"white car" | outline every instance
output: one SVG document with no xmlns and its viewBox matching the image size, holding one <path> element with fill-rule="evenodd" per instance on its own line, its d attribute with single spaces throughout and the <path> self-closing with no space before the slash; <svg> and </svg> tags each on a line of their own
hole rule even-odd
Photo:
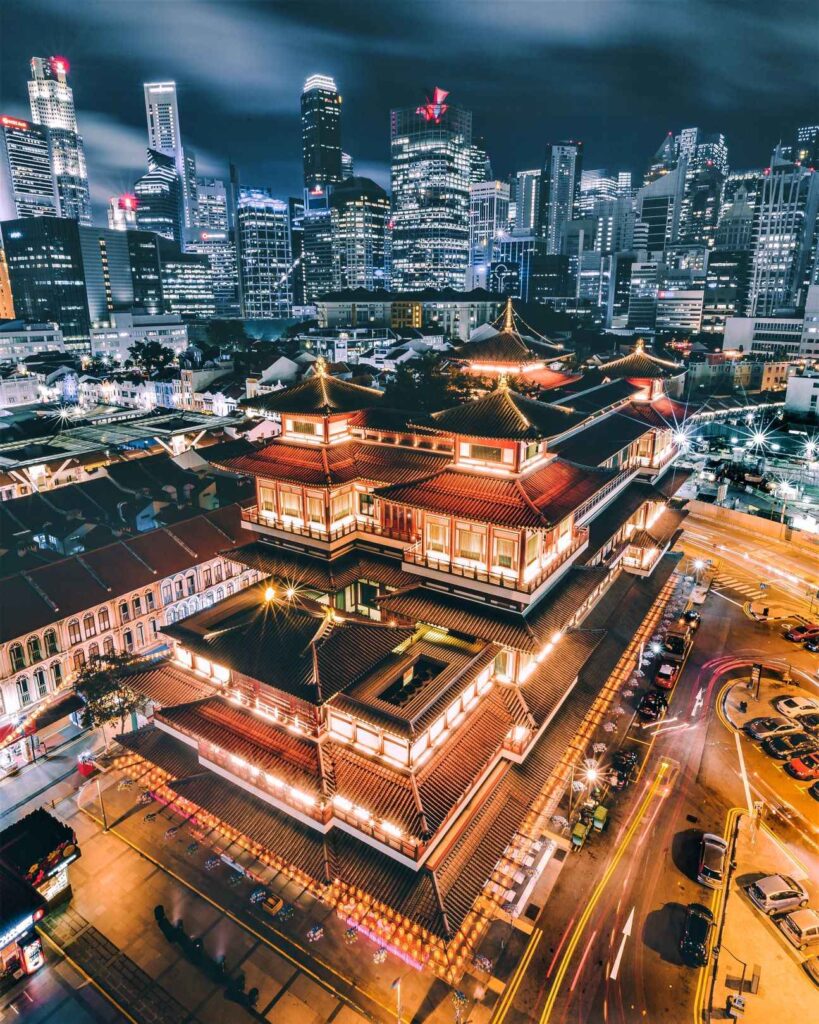
<svg viewBox="0 0 819 1024">
<path fill-rule="evenodd" d="M 808 903 L 808 894 L 800 884 L 788 876 L 774 875 L 761 878 L 756 882 L 746 888 L 746 893 L 754 904 L 765 913 L 770 916 L 783 911 L 789 911 L 806 907 Z"/>
<path fill-rule="evenodd" d="M 776 698 L 772 703 L 777 711 L 790 719 L 797 719 L 803 715 L 819 712 L 819 702 L 815 699 L 807 697 L 789 695 Z"/>
<path fill-rule="evenodd" d="M 793 945 L 802 950 L 819 944 L 819 913 L 811 908 L 805 908 L 787 914 L 779 920 L 778 925 L 785 936 Z"/>
</svg>

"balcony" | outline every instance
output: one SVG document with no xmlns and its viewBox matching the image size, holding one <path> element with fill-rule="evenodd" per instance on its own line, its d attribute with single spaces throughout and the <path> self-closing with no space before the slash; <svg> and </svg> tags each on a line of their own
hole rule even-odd
<svg viewBox="0 0 819 1024">
<path fill-rule="evenodd" d="M 658 478 L 679 455 L 681 450 L 677 445 L 670 445 L 660 459 L 650 459 L 644 456 L 640 456 L 634 461 L 640 475 L 647 478 L 653 482 Z"/>
<path fill-rule="evenodd" d="M 453 576 L 479 584 L 484 588 L 496 588 L 512 597 L 524 598 L 524 604 L 550 578 L 562 567 L 566 566 L 588 544 L 589 532 L 587 528 L 580 528 L 576 532 L 572 543 L 545 564 L 539 567 L 535 574 L 525 579 L 513 574 L 511 570 L 499 571 L 477 563 L 471 563 L 423 551 L 423 543 L 419 541 L 404 551 L 403 558 L 405 571 L 422 575 L 427 571 L 431 574 L 438 574 L 447 579 Z"/>
<path fill-rule="evenodd" d="M 357 536 L 363 539 L 376 539 L 385 546 L 402 548 L 411 538 L 393 531 L 388 531 L 372 520 L 363 517 L 349 516 L 328 528 L 300 520 L 279 517 L 272 513 L 260 513 L 257 505 L 242 509 L 241 519 L 250 529 L 262 534 L 283 539 L 296 537 L 304 539 L 309 546 L 326 551 L 333 551 L 346 546 Z"/>
</svg>

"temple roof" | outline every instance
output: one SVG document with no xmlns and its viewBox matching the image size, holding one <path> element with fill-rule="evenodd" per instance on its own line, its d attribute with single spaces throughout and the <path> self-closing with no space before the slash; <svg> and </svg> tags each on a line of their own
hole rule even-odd
<svg viewBox="0 0 819 1024">
<path fill-rule="evenodd" d="M 525 397 L 503 385 L 475 400 L 432 414 L 438 426 L 454 433 L 482 438 L 522 440 L 548 438 L 558 435 L 568 430 L 583 419 L 564 406 L 556 404 L 547 404 Z"/>
<path fill-rule="evenodd" d="M 626 356 L 599 365 L 600 373 L 609 378 L 663 378 L 680 374 L 684 372 L 684 367 L 680 364 L 664 360 L 645 350 L 642 344 L 638 342 L 637 348 Z"/>
<path fill-rule="evenodd" d="M 487 337 L 468 342 L 459 347 L 456 352 L 457 358 L 472 362 L 516 366 L 540 360 L 564 359 L 568 355 L 561 346 L 523 337 L 515 330 L 505 329 Z"/>
<path fill-rule="evenodd" d="M 318 370 L 315 374 L 292 386 L 271 392 L 265 395 L 245 399 L 239 404 L 271 412 L 322 415 L 357 411 L 379 403 L 383 397 L 382 392 L 331 376 L 322 370 Z"/>
<path fill-rule="evenodd" d="M 306 444 L 277 440 L 262 449 L 217 463 L 220 467 L 235 473 L 314 486 L 332 486 L 359 480 L 385 484 L 404 482 L 426 476 L 437 471 L 450 461 L 450 455 L 410 447 L 390 446 L 352 440 L 329 446 Z"/>
<path fill-rule="evenodd" d="M 289 586 L 311 588 L 327 593 L 335 593 L 360 580 L 372 580 L 394 588 L 412 585 L 417 577 L 402 571 L 400 560 L 376 553 L 353 551 L 329 560 L 323 556 L 313 556 L 261 541 L 257 541 L 226 553 L 231 560 L 267 574 Z"/>
<path fill-rule="evenodd" d="M 326 606 L 300 596 L 266 598 L 267 585 L 249 587 L 213 607 L 188 617 L 177 624 L 163 627 L 163 633 L 179 641 L 185 649 L 305 701 L 320 704 L 368 672 L 393 650 L 412 636 L 413 629 L 391 627 L 362 618 L 341 615 Z"/>
<path fill-rule="evenodd" d="M 618 411 L 596 420 L 575 433 L 554 443 L 550 448 L 563 458 L 575 462 L 592 466 L 600 465 L 617 453 L 627 447 L 637 439 L 652 430 L 652 425 L 646 421 L 625 416 Z"/>
<path fill-rule="evenodd" d="M 437 591 L 419 585 L 381 597 L 379 603 L 384 613 L 396 615 L 414 622 L 434 624 L 456 633 L 477 637 L 504 646 L 532 653 L 539 651 L 556 632 L 565 630 L 573 621 L 579 610 L 608 577 L 608 569 L 603 566 L 574 567 L 549 591 L 524 613 L 489 606 Z"/>
<path fill-rule="evenodd" d="M 426 480 L 381 488 L 376 493 L 383 499 L 447 516 L 460 516 L 475 521 L 513 527 L 551 528 L 582 505 L 617 474 L 616 470 L 581 467 L 558 458 L 520 478 L 505 478 L 453 469 L 444 471 Z"/>
</svg>

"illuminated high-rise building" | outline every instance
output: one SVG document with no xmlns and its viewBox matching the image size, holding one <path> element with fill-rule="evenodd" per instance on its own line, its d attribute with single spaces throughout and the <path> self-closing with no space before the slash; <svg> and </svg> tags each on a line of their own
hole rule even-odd
<svg viewBox="0 0 819 1024">
<path fill-rule="evenodd" d="M 52 169 L 59 199 L 60 216 L 79 220 L 80 224 L 91 225 L 91 203 L 83 139 L 78 133 L 77 123 L 72 90 L 67 81 L 69 62 L 63 57 L 32 57 L 30 64 L 32 77 L 28 84 L 31 113 L 34 123 L 47 128 L 50 136 Z"/>
<path fill-rule="evenodd" d="M 580 216 L 588 216 L 594 214 L 596 204 L 601 201 L 615 200 L 619 195 L 617 178 L 611 175 L 604 169 L 590 169 L 581 171 L 579 190 L 579 200 L 578 207 Z"/>
<path fill-rule="evenodd" d="M 481 287 L 488 288 L 492 263 L 500 260 L 500 241 L 505 235 L 509 217 L 509 184 L 499 181 L 480 181 L 470 185 L 470 261 L 467 288 Z"/>
<path fill-rule="evenodd" d="M 340 182 L 343 177 L 341 139 L 341 99 L 333 77 L 315 74 L 307 78 L 301 97 L 301 108 L 304 185 L 306 189 L 321 188 Z"/>
<path fill-rule="evenodd" d="M 795 151 L 794 152 L 795 158 L 799 163 L 816 167 L 819 162 L 819 125 L 800 126 L 797 130 Z"/>
<path fill-rule="evenodd" d="M 361 288 L 372 290 L 388 288 L 389 283 L 389 225 L 391 213 L 390 200 L 383 188 L 368 178 L 352 177 L 334 188 L 330 203 L 334 283 L 334 290 Z"/>
<path fill-rule="evenodd" d="M 108 227 L 114 230 L 131 230 L 137 228 L 137 218 L 136 213 L 138 202 L 136 195 L 126 193 L 119 196 L 114 196 L 109 199 L 108 208 Z"/>
<path fill-rule="evenodd" d="M 513 234 L 518 235 L 534 235 L 537 228 L 540 206 L 540 193 L 542 170 L 538 169 L 519 171 L 516 176 L 516 196 L 515 219 Z"/>
<path fill-rule="evenodd" d="M 418 291 L 427 288 L 464 288 L 469 258 L 469 192 L 472 152 L 472 112 L 446 102 L 449 93 L 436 87 L 431 99 L 420 106 L 395 109 L 391 112 L 391 169 L 393 212 L 392 257 L 392 288 L 397 291 Z"/>
<path fill-rule="evenodd" d="M 268 190 L 243 188 L 239 192 L 236 213 L 242 316 L 253 319 L 277 319 L 290 317 L 292 308 L 292 251 L 290 242 L 289 205 L 273 197 Z"/>
<path fill-rule="evenodd" d="M 181 132 L 176 85 L 175 81 L 144 83 L 144 94 L 148 135 L 148 149 L 172 157 L 181 185 L 184 229 L 195 228 L 196 214 L 196 164 L 193 152 L 185 149 Z"/>
<path fill-rule="evenodd" d="M 206 256 L 209 263 L 217 317 L 232 318 L 240 316 L 238 270 L 234 230 L 234 221 L 229 189 L 225 180 L 214 178 L 197 178 L 196 230 L 186 245 L 186 251 Z"/>
<path fill-rule="evenodd" d="M 0 114 L 0 220 L 9 220 L 28 217 L 59 217 L 59 199 L 53 172 L 50 137 L 47 128 L 16 118 Z"/>
<path fill-rule="evenodd" d="M 137 200 L 136 220 L 140 230 L 152 231 L 181 245 L 184 236 L 183 227 L 183 189 L 173 156 L 153 149 L 148 149 L 148 171 L 134 184 L 134 194 Z"/>
<path fill-rule="evenodd" d="M 547 145 L 540 191 L 540 205 L 539 234 L 546 239 L 548 255 L 560 254 L 565 226 L 578 211 L 583 148 L 582 142 L 571 140 Z"/>
<path fill-rule="evenodd" d="M 753 267 L 749 300 L 749 316 L 771 316 L 782 310 L 791 309 L 803 304 L 809 270 L 815 254 L 817 221 L 819 213 L 819 176 L 811 170 L 784 158 L 781 148 L 777 147 L 774 151 L 770 168 L 764 172 L 762 189 L 755 217 L 753 244 Z"/>
</svg>

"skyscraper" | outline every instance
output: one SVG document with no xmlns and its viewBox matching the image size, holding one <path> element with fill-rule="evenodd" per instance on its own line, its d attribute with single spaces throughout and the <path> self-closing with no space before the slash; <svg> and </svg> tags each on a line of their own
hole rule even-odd
<svg viewBox="0 0 819 1024">
<path fill-rule="evenodd" d="M 649 183 L 638 190 L 636 201 L 636 210 L 639 221 L 647 227 L 646 247 L 652 252 L 661 252 L 667 245 L 677 241 L 679 234 L 679 226 L 685 189 L 687 161 L 684 157 L 675 167 L 653 178 Z"/>
<path fill-rule="evenodd" d="M 542 170 L 538 169 L 519 171 L 516 177 L 516 207 L 515 222 L 513 231 L 514 235 L 530 235 L 536 232 L 540 207 L 540 193 Z"/>
<path fill-rule="evenodd" d="M 539 232 L 546 240 L 548 255 L 560 254 L 564 227 L 578 211 L 583 146 L 582 142 L 570 141 L 547 144 L 540 193 L 540 209 Z"/>
<path fill-rule="evenodd" d="M 754 228 L 754 257 L 749 302 L 750 316 L 770 316 L 779 311 L 796 307 L 803 302 L 808 269 L 815 254 L 817 218 L 819 211 L 819 176 L 810 169 L 785 159 L 779 146 L 774 151 L 770 168 L 766 168 Z"/>
<path fill-rule="evenodd" d="M 181 245 L 183 238 L 183 207 L 182 184 L 173 157 L 157 150 L 148 149 L 148 171 L 134 184 L 134 194 L 137 200 L 136 220 L 140 230 L 152 231 Z"/>
<path fill-rule="evenodd" d="M 595 213 L 595 207 L 598 202 L 616 199 L 619 195 L 617 178 L 611 175 L 604 169 L 590 169 L 581 171 L 579 191 L 579 213 L 582 217 Z"/>
<path fill-rule="evenodd" d="M 59 213 L 59 201 L 52 166 L 50 135 L 45 128 L 20 119 L 0 114 L 0 221 L 26 217 L 57 217 Z"/>
<path fill-rule="evenodd" d="M 240 315 L 239 297 L 238 264 L 234 234 L 234 220 L 228 185 L 224 180 L 213 178 L 197 178 L 196 230 L 185 251 L 206 256 L 209 262 L 216 313 L 218 317 L 232 318 Z"/>
<path fill-rule="evenodd" d="M 172 157 L 180 181 L 183 212 L 183 226 L 188 229 L 195 227 L 196 181 L 196 167 L 194 153 L 185 150 L 182 138 L 177 97 L 176 82 L 144 83 L 144 91 L 148 136 L 148 149 Z"/>
<path fill-rule="evenodd" d="M 816 166 L 819 161 L 819 125 L 799 126 L 796 136 L 795 159 L 802 164 Z"/>
<path fill-rule="evenodd" d="M 420 106 L 395 109 L 391 112 L 391 171 L 393 208 L 392 288 L 398 291 L 417 291 L 427 288 L 464 288 L 469 255 L 469 192 L 472 145 L 472 115 L 470 111 L 447 103 L 448 92 L 436 87 L 431 99 Z"/>
<path fill-rule="evenodd" d="M 334 188 L 331 198 L 331 215 L 334 289 L 363 288 L 370 290 L 387 288 L 389 283 L 389 243 L 390 201 L 384 189 L 369 178 L 352 177 Z"/>
<path fill-rule="evenodd" d="M 643 184 L 647 186 L 676 168 L 678 159 L 677 146 L 672 132 L 668 132 L 655 153 L 646 171 Z"/>
<path fill-rule="evenodd" d="M 278 319 L 290 316 L 292 304 L 292 255 L 290 241 L 288 204 L 274 198 L 267 190 L 241 188 L 239 192 L 236 213 L 237 236 L 239 245 L 239 261 L 242 315 L 247 318 Z"/>
<path fill-rule="evenodd" d="M 63 57 L 33 57 L 30 64 L 32 77 L 28 84 L 31 113 L 34 123 L 47 128 L 50 136 L 52 169 L 59 199 L 60 216 L 76 219 L 82 224 L 91 225 L 91 204 L 83 140 L 78 131 L 72 90 L 67 81 L 69 65 Z"/>
<path fill-rule="evenodd" d="M 315 74 L 307 78 L 301 97 L 301 107 L 304 185 L 306 189 L 322 188 L 342 181 L 341 116 L 341 98 L 333 78 L 325 75 Z"/>
<path fill-rule="evenodd" d="M 509 215 L 509 184 L 498 181 L 484 181 L 470 184 L 470 261 L 467 288 L 481 287 L 487 289 L 492 263 L 500 258 L 500 240 L 506 231 Z"/>
<path fill-rule="evenodd" d="M 315 305 L 319 298 L 335 288 L 334 254 L 333 249 L 333 226 L 330 197 L 332 186 L 323 187 L 315 186 L 312 190 L 304 189 L 304 201 L 301 223 L 303 298 L 305 304 Z"/>
</svg>

